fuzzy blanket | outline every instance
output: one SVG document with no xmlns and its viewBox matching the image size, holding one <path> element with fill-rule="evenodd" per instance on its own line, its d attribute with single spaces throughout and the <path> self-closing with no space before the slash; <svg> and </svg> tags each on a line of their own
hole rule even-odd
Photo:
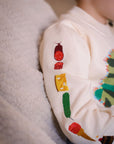
<svg viewBox="0 0 114 144">
<path fill-rule="evenodd" d="M 42 73 L 39 71 L 38 60 L 38 44 L 42 31 L 50 24 L 57 19 L 50 6 L 42 0 L 0 0 L 0 144 L 65 144 L 64 137 L 61 132 L 56 120 L 53 115 L 44 90 Z"/>
</svg>

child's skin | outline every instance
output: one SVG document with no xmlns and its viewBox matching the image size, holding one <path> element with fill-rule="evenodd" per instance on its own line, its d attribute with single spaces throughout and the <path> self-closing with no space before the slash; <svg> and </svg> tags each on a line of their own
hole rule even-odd
<svg viewBox="0 0 114 144">
<path fill-rule="evenodd" d="M 114 0 L 77 0 L 77 5 L 85 11 L 92 16 L 97 20 L 103 24 L 107 24 L 108 20 L 110 20 L 114 21 Z"/>
</svg>

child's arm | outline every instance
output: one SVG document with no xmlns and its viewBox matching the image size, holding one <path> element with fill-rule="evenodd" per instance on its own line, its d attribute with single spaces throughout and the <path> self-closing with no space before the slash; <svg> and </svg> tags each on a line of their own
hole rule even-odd
<svg viewBox="0 0 114 144">
<path fill-rule="evenodd" d="M 90 144 L 104 135 L 107 129 L 107 135 L 113 135 L 114 133 L 114 128 L 109 127 L 113 124 L 112 121 L 112 114 L 111 110 L 104 107 L 100 107 L 97 102 L 94 98 L 93 92 L 92 85 L 93 80 L 88 79 L 89 68 L 90 60 L 90 51 L 86 41 L 81 36 L 76 29 L 72 29 L 71 25 L 60 22 L 62 23 L 57 23 L 48 28 L 45 32 L 40 49 L 40 63 L 43 71 L 44 79 L 47 95 L 51 104 L 53 110 L 59 123 L 61 128 L 66 136 L 74 143 L 79 143 L 83 142 L 83 144 Z M 113 133 L 112 134 L 112 129 L 113 129 Z"/>
</svg>

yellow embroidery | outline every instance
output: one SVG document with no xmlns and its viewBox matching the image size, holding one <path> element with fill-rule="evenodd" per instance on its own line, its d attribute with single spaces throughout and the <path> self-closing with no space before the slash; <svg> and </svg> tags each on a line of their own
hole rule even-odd
<svg viewBox="0 0 114 144">
<path fill-rule="evenodd" d="M 69 90 L 67 85 L 66 76 L 65 74 L 60 74 L 62 75 L 56 75 L 55 78 L 56 87 L 58 91 L 68 91 Z"/>
</svg>

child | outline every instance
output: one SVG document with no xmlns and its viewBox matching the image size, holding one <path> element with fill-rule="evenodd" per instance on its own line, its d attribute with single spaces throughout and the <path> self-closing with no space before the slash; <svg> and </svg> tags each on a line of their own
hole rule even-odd
<svg viewBox="0 0 114 144">
<path fill-rule="evenodd" d="M 110 20 L 114 20 L 114 0 L 78 0 L 78 5 L 73 7 L 68 13 L 62 15 L 57 22 L 56 22 L 47 29 L 44 34 L 40 49 L 40 62 L 43 73 L 46 92 L 55 115 L 62 130 L 67 137 L 72 143 L 77 144 L 95 144 L 106 143 L 104 144 L 112 143 L 114 134 L 114 28 L 108 24 Z"/>
</svg>

